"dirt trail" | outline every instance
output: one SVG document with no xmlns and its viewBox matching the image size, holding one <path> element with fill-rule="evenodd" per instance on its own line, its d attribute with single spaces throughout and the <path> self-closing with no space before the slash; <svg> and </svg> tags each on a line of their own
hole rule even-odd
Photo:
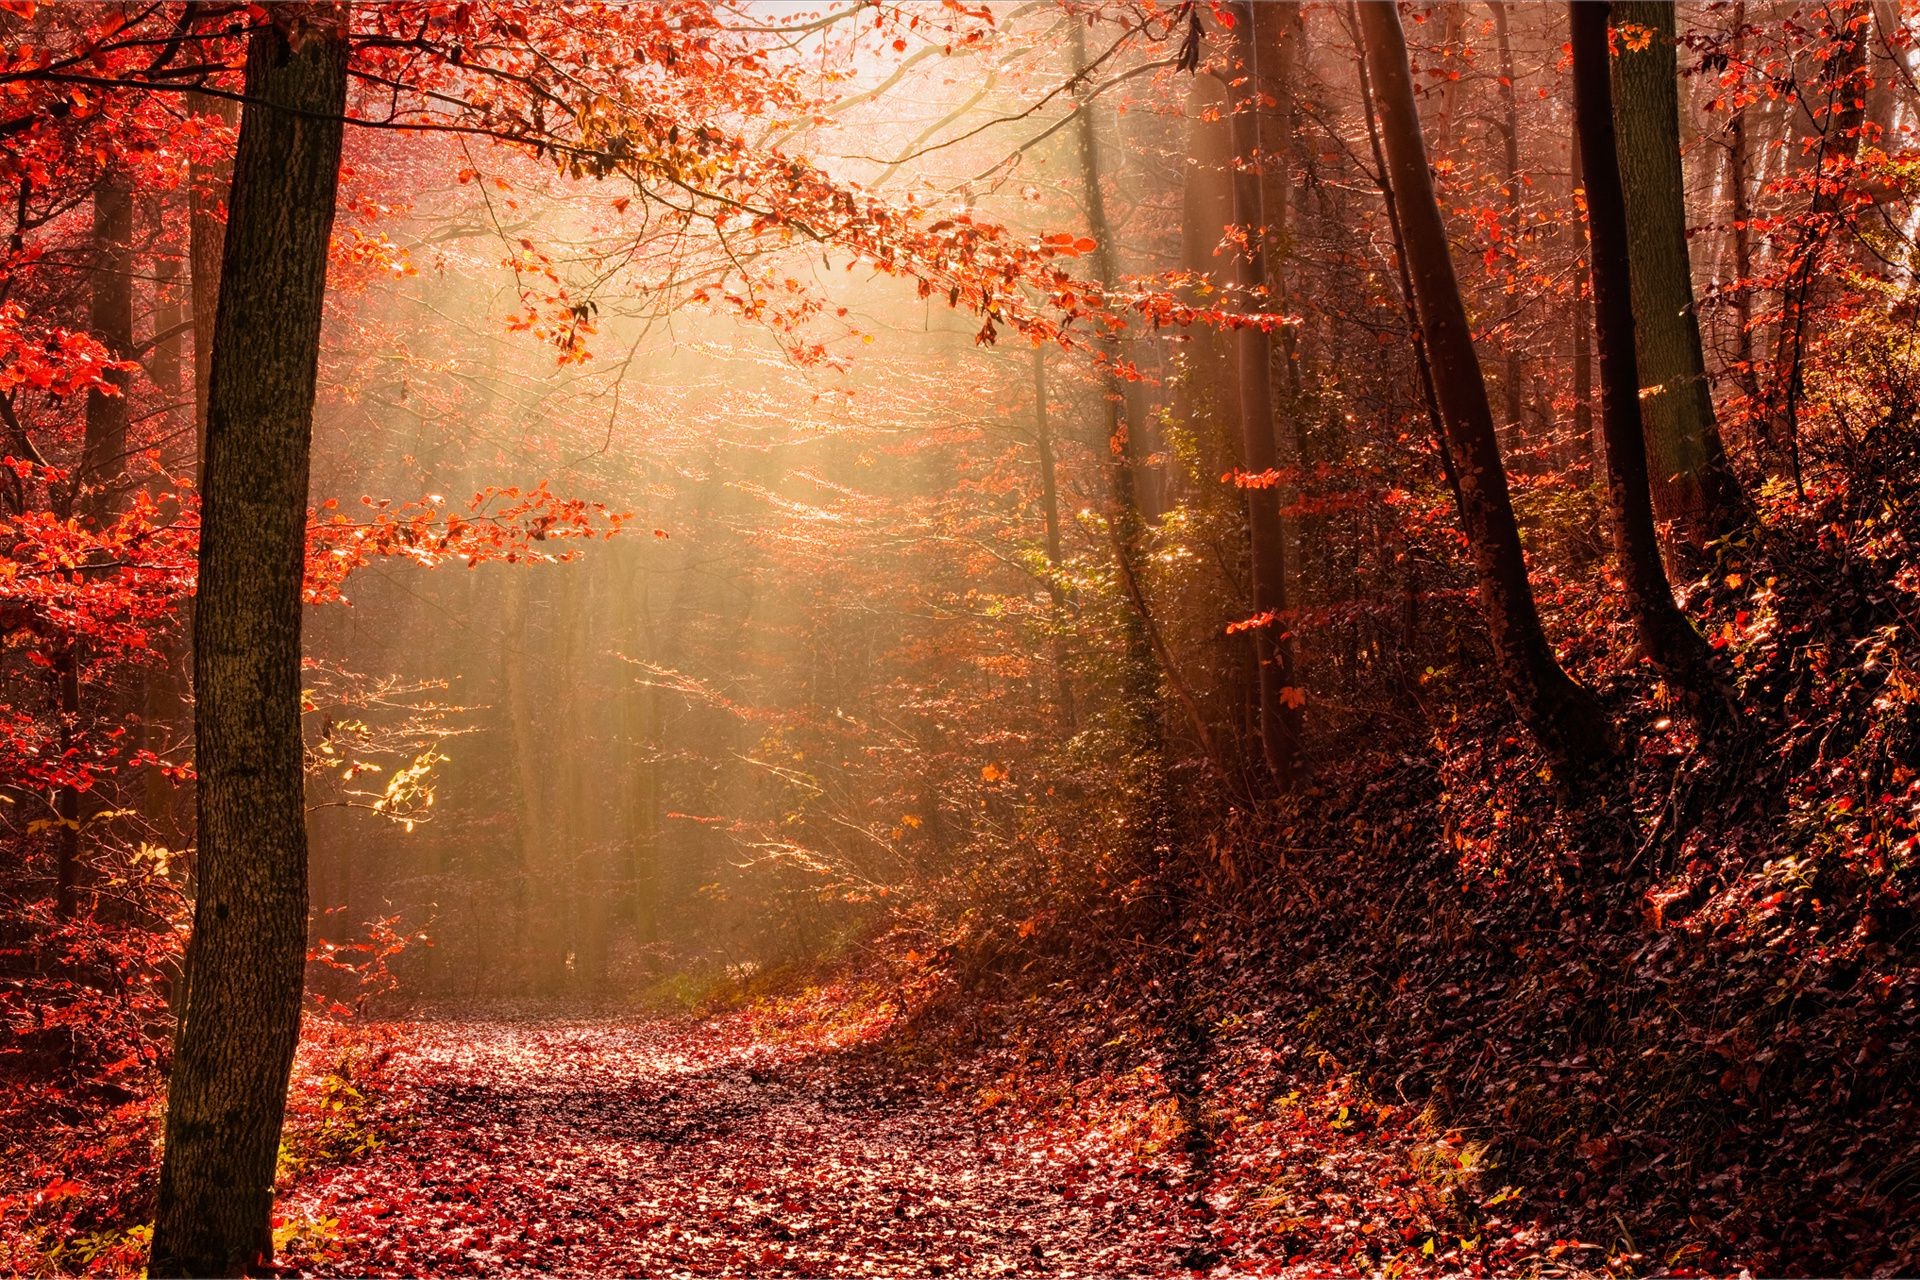
<svg viewBox="0 0 1920 1280">
<path fill-rule="evenodd" d="M 286 1221 L 339 1219 L 337 1251 L 315 1273 L 756 1275 L 1133 1274 L 1179 1272 L 1197 1232 L 1180 1194 L 1177 1172 L 1107 1149 L 1096 1134 L 1048 1138 L 997 1123 L 974 1104 L 905 1084 L 892 1072 L 828 1042 L 765 1042 L 738 1021 L 447 1020 L 407 1024 L 382 1110 L 405 1118 L 380 1149 L 303 1177 L 280 1207 Z"/>
</svg>

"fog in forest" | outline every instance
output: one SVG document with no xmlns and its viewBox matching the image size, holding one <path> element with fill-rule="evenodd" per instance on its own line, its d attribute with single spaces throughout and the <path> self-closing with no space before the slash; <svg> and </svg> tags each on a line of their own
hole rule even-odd
<svg viewBox="0 0 1920 1280">
<path fill-rule="evenodd" d="M 1920 557 L 1920 0 L 1374 0 L 939 0 L 193 4 L 0 4 L 0 1274 L 401 1274 L 1899 1274 L 1913 1271 L 1920 999 Z"/>
<path fill-rule="evenodd" d="M 844 947 L 879 920 L 926 924 L 921 896 L 995 842 L 1018 838 L 1025 779 L 996 778 L 1012 752 L 1101 731 L 1105 658 L 1097 629 L 1068 643 L 1047 584 L 1103 575 L 1101 383 L 1086 350 L 979 338 L 984 317 L 806 240 L 740 250 L 686 230 L 637 235 L 597 185 L 511 158 L 470 183 L 413 189 L 374 158 L 359 183 L 399 206 L 379 215 L 374 261 L 330 301 L 315 431 L 314 497 L 357 519 L 364 500 L 421 499 L 457 512 L 480 491 L 540 486 L 622 517 L 617 536 L 536 541 L 510 563 L 437 563 L 433 552 L 375 560 L 306 617 L 313 884 L 321 937 L 356 938 L 374 918 L 433 940 L 395 965 L 424 994 L 651 993 Z M 1074 134 L 1057 130 L 1009 162 L 1010 123 L 929 152 L 1018 105 L 1018 86 L 1066 79 L 1058 24 L 1005 62 L 959 51 L 896 73 L 874 64 L 845 88 L 855 104 L 784 144 L 849 180 L 962 206 L 1032 239 L 1084 221 Z M 1099 158 L 1113 168 L 1124 272 L 1177 268 L 1186 134 L 1221 150 L 1226 124 L 1189 125 L 1178 102 L 1153 94 L 1122 118 L 1100 113 Z M 1208 495 L 1233 457 L 1217 423 L 1168 418 L 1193 339 L 1179 333 L 1127 354 L 1146 367 L 1125 398 L 1162 457 L 1148 481 L 1161 503 Z M 542 243 L 535 289 L 590 305 L 576 348 L 557 351 L 553 332 L 512 331 L 529 279 L 502 266 L 525 228 Z M 1049 567 L 1037 448 L 1042 431 L 1057 459 L 1063 565 Z M 1075 614 L 1103 608 L 1098 581 L 1073 589 Z M 692 300 L 726 291 L 758 316 Z M 1234 554 L 1223 522 L 1213 550 Z"/>
</svg>

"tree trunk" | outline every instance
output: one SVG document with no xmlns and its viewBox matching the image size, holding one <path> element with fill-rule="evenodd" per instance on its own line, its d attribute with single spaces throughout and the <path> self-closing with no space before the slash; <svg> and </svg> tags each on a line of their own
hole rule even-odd
<svg viewBox="0 0 1920 1280">
<path fill-rule="evenodd" d="M 1294 785 L 1298 775 L 1300 718 L 1292 651 L 1285 614 L 1288 608 L 1286 532 L 1282 518 L 1280 485 L 1245 489 L 1252 587 L 1251 613 L 1262 620 L 1254 629 L 1258 682 L 1258 716 L 1264 761 L 1273 780 L 1284 788 Z M 1254 75 L 1254 13 L 1251 5 L 1236 5 L 1235 50 L 1244 78 L 1233 98 L 1235 222 L 1250 234 L 1249 251 L 1235 254 L 1235 274 L 1243 310 L 1266 305 L 1267 251 L 1260 238 L 1270 223 L 1263 202 L 1261 164 L 1268 154 L 1261 140 L 1262 107 Z M 1276 470 L 1279 464 L 1272 383 L 1272 339 L 1262 328 L 1239 329 L 1239 398 L 1246 471 L 1255 474 Z"/>
<path fill-rule="evenodd" d="M 1575 0 L 1569 5 L 1576 124 L 1585 163 L 1592 279 L 1613 538 L 1628 602 L 1642 646 L 1655 664 L 1678 689 L 1699 701 L 1712 694 L 1713 679 L 1706 644 L 1677 607 L 1661 560 L 1648 482 L 1646 441 L 1642 426 L 1636 353 L 1636 309 L 1631 287 L 1629 224 L 1616 148 L 1608 47 L 1608 4 L 1603 0 Z"/>
<path fill-rule="evenodd" d="M 1747 507 L 1727 460 L 1714 415 L 1692 283 L 1680 149 L 1674 9 L 1666 0 L 1636 0 L 1612 5 L 1614 26 L 1643 28 L 1652 33 L 1643 46 L 1624 39 L 1611 67 L 1618 170 L 1624 193 L 1638 375 L 1646 387 L 1641 409 L 1653 504 L 1660 520 L 1671 522 L 1676 539 L 1695 551 L 1745 525 Z"/>
<path fill-rule="evenodd" d="M 1533 597 L 1488 402 L 1422 140 L 1405 41 L 1396 8 L 1391 4 L 1358 5 L 1367 65 L 1377 103 L 1389 173 L 1405 237 L 1409 269 L 1458 484 L 1459 505 L 1478 579 L 1480 604 L 1501 676 L 1517 714 L 1563 771 L 1579 779 L 1613 756 L 1606 719 L 1591 695 L 1562 670 L 1544 634 Z"/>
<path fill-rule="evenodd" d="M 162 398 L 169 425 L 183 420 L 172 407 L 182 395 L 185 371 L 183 329 L 188 316 L 182 286 L 181 255 L 168 240 L 178 200 L 164 191 L 144 200 L 146 257 L 153 267 L 153 303 L 150 324 L 152 348 L 146 362 L 148 378 Z M 184 629 L 164 633 L 160 645 L 161 661 L 141 674 L 140 715 L 140 746 L 163 760 L 171 742 L 186 725 L 188 648 Z M 178 848 L 188 842 L 188 816 L 184 812 L 184 791 L 158 766 L 142 770 L 142 814 L 154 825 L 162 842 Z M 179 505 L 169 487 L 159 497 L 164 519 L 176 517 Z M 166 465 L 171 471 L 183 456 L 170 450 Z"/>
<path fill-rule="evenodd" d="M 1509 7 L 1505 0 L 1489 0 L 1488 7 L 1494 23 L 1499 71 L 1498 84 L 1501 107 L 1500 128 L 1502 136 L 1506 194 L 1503 228 L 1507 243 L 1518 255 L 1521 230 L 1521 184 L 1519 168 L 1519 116 L 1511 40 Z M 1513 326 L 1509 324 L 1505 344 L 1506 349 L 1503 388 L 1509 439 L 1517 444 L 1523 441 L 1524 391 L 1526 376 L 1521 340 Z"/>
<path fill-rule="evenodd" d="M 1420 322 L 1414 286 L 1409 269 L 1405 235 L 1378 124 L 1374 95 L 1363 48 L 1356 48 L 1363 112 L 1380 195 L 1386 212 L 1392 242 L 1399 295 L 1413 350 L 1422 396 L 1443 478 L 1458 507 L 1460 500 L 1459 485 L 1426 343 Z M 1357 35 L 1358 23 L 1354 0 L 1348 0 L 1349 20 Z"/>
<path fill-rule="evenodd" d="M 1259 242 L 1273 311 L 1286 312 L 1291 294 L 1287 278 L 1295 242 L 1293 201 L 1297 195 L 1292 173 L 1295 142 L 1294 68 L 1305 37 L 1301 5 L 1274 4 L 1251 0 L 1240 7 L 1254 19 L 1249 26 L 1235 28 L 1236 43 L 1257 45 L 1257 61 L 1241 70 L 1249 76 L 1246 88 L 1256 88 L 1272 101 L 1257 104 L 1260 155 L 1256 170 L 1261 198 L 1259 208 L 1265 223 Z M 1293 420 L 1298 464 L 1310 462 L 1299 401 L 1302 389 L 1301 356 L 1296 328 L 1290 326 L 1274 331 L 1268 343 L 1278 406 Z"/>
<path fill-rule="evenodd" d="M 1584 217 L 1575 217 L 1575 231 L 1582 241 L 1579 252 L 1575 256 L 1573 275 L 1573 367 L 1572 374 L 1573 420 L 1577 447 L 1590 459 L 1599 453 L 1592 412 L 1591 288 Z M 1572 141 L 1570 153 L 1570 195 L 1576 207 L 1586 199 L 1584 161 L 1577 135 Z"/>
<path fill-rule="evenodd" d="M 127 359 L 133 348 L 133 285 L 131 255 L 133 208 L 131 185 L 125 170 L 110 165 L 99 179 L 94 189 L 89 317 L 89 329 L 115 359 Z M 73 476 L 76 511 L 100 524 L 111 514 L 126 461 L 129 425 L 128 393 L 132 383 L 130 371 L 118 370 L 105 374 L 105 381 L 118 390 L 116 395 L 92 388 L 87 395 L 83 454 Z"/>
<path fill-rule="evenodd" d="M 168 224 L 175 215 L 175 198 L 168 192 L 149 197 L 145 204 L 150 227 L 147 243 L 154 274 L 151 326 L 153 346 L 147 360 L 148 378 L 170 403 L 182 392 L 183 344 L 179 330 L 187 315 L 180 288 L 181 258 L 168 244 Z"/>
<path fill-rule="evenodd" d="M 1157 704 L 1161 670 L 1149 630 L 1150 622 L 1140 607 L 1145 598 L 1143 541 L 1145 530 L 1135 491 L 1138 443 L 1122 412 L 1125 396 L 1124 381 L 1110 361 L 1118 357 L 1117 344 L 1109 337 L 1103 352 L 1110 359 L 1102 368 L 1102 403 L 1108 459 L 1108 515 L 1123 589 L 1134 604 L 1123 613 L 1125 630 L 1121 695 L 1133 745 L 1149 754 L 1158 754 L 1161 738 Z M 1082 23 L 1069 18 L 1072 64 L 1079 78 L 1075 82 L 1077 148 L 1090 235 L 1097 245 L 1091 256 L 1095 280 L 1107 300 L 1113 297 L 1117 276 L 1112 230 L 1106 213 L 1096 135 L 1091 84 L 1083 74 L 1088 62 Z"/>
<path fill-rule="evenodd" d="M 273 1183 L 288 1080 L 300 1021 L 308 894 L 300 713 L 300 636 L 311 430 L 330 234 L 334 216 L 346 81 L 345 9 L 319 5 L 277 7 L 251 37 L 245 75 L 247 97 L 231 195 L 210 386 L 195 633 L 196 737 L 199 813 L 199 888 L 188 961 L 189 989 L 169 1090 L 165 1148 L 149 1271 L 154 1276 L 238 1275 L 271 1260 Z"/>
<path fill-rule="evenodd" d="M 1769 448 L 1777 464 L 1783 458 L 1798 488 L 1802 483 L 1798 425 L 1799 401 L 1803 392 L 1806 314 L 1815 293 L 1826 246 L 1843 222 L 1842 196 L 1865 116 L 1864 79 L 1870 14 L 1862 0 L 1837 0 L 1827 6 L 1829 51 L 1822 68 L 1822 83 L 1807 98 L 1819 142 L 1813 178 L 1813 194 L 1799 233 L 1783 264 L 1782 315 L 1776 343 L 1770 411 L 1768 416 Z"/>
<path fill-rule="evenodd" d="M 1758 404 L 1760 393 L 1753 333 L 1753 261 L 1750 225 L 1752 218 L 1751 162 L 1746 130 L 1746 106 L 1731 111 L 1728 121 L 1730 246 L 1733 263 L 1733 278 L 1730 284 L 1735 323 L 1735 355 L 1739 383 L 1748 398 L 1750 409 Z M 1732 57 L 1735 63 L 1744 66 L 1746 35 L 1746 0 L 1735 0 L 1732 19 Z"/>
<path fill-rule="evenodd" d="M 1060 578 L 1062 544 L 1056 461 L 1051 429 L 1046 374 L 1046 348 L 1037 346 L 1033 352 L 1033 379 L 1035 399 L 1035 426 L 1045 543 L 1049 572 L 1047 587 L 1051 601 L 1052 653 L 1055 679 L 1056 712 L 1062 733 L 1072 732 L 1075 720 L 1071 678 L 1066 659 L 1066 597 Z"/>
<path fill-rule="evenodd" d="M 115 359 L 126 359 L 133 348 L 132 192 L 125 172 L 110 165 L 97 179 L 92 198 L 92 259 L 89 272 L 89 329 Z M 118 394 L 92 388 L 87 392 L 82 449 L 59 514 L 79 516 L 98 527 L 110 518 L 128 443 L 130 373 L 116 369 L 103 378 Z M 65 919 L 75 909 L 80 859 L 81 792 L 71 784 L 56 789 L 52 802 L 59 825 L 56 843 L 56 914 Z M 82 710 L 80 677 L 87 651 L 79 631 L 70 633 L 55 658 L 54 686 L 62 754 L 72 750 Z"/>
</svg>

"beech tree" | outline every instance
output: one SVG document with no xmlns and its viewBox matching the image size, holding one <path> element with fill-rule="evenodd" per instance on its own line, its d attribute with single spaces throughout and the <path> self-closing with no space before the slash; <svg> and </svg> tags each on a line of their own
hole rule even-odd
<svg viewBox="0 0 1920 1280">
<path fill-rule="evenodd" d="M 1641 419 L 1640 379 L 1635 350 L 1636 314 L 1630 286 L 1631 268 L 1628 222 L 1614 137 L 1608 45 L 1608 5 L 1602 0 L 1575 0 L 1569 5 L 1576 123 L 1579 132 L 1587 194 L 1594 317 L 1602 396 L 1601 418 L 1608 470 L 1608 505 L 1614 545 L 1637 633 L 1649 657 L 1680 689 L 1698 700 L 1711 695 L 1713 679 L 1707 646 L 1677 606 L 1660 555 L 1648 479 L 1647 445 Z"/>
<path fill-rule="evenodd" d="M 1612 755 L 1609 727 L 1594 698 L 1562 669 L 1545 635 L 1531 589 L 1485 385 L 1459 289 L 1421 133 L 1404 36 L 1394 4 L 1358 5 L 1366 62 L 1379 113 L 1383 147 L 1403 233 L 1409 271 L 1457 485 L 1459 510 L 1476 570 L 1480 607 L 1506 691 L 1520 718 L 1561 765 L 1577 775 L 1586 775 Z"/>
<path fill-rule="evenodd" d="M 188 996 L 177 1037 L 149 1274 L 242 1275 L 272 1258 L 271 1209 L 287 1084 L 299 1029 L 308 921 L 307 844 L 301 716 L 301 631 L 311 429 L 324 295 L 341 151 L 348 60 L 344 7 L 305 5 L 277 7 L 249 38 L 242 116 L 222 259 L 208 403 L 194 656 L 200 881 L 187 964 Z"/>
<path fill-rule="evenodd" d="M 1679 137 L 1674 5 L 1653 0 L 1620 0 L 1612 5 L 1613 27 L 1623 33 L 1611 69 L 1619 175 L 1624 191 L 1636 357 L 1642 393 L 1641 407 L 1654 509 L 1659 518 L 1672 523 L 1678 541 L 1696 553 L 1708 542 L 1735 532 L 1745 524 L 1745 502 L 1728 461 L 1715 416 L 1699 324 L 1687 243 L 1687 216 Z"/>
<path fill-rule="evenodd" d="M 1299 769 L 1300 692 L 1294 672 L 1288 608 L 1287 536 L 1281 513 L 1273 370 L 1276 342 L 1265 328 L 1250 325 L 1239 330 L 1239 412 L 1245 468 L 1257 481 L 1245 491 L 1248 520 L 1252 615 L 1261 622 L 1254 629 L 1258 682 L 1259 733 L 1266 767 L 1278 784 L 1291 786 Z M 1268 254 L 1279 254 L 1265 242 L 1267 234 L 1279 231 L 1264 207 L 1261 167 L 1273 154 L 1260 134 L 1265 111 L 1254 75 L 1256 32 L 1254 5 L 1238 5 L 1233 46 L 1240 89 L 1231 96 L 1234 144 L 1233 185 L 1235 222 L 1248 234 L 1248 245 L 1235 256 L 1235 278 L 1247 307 L 1269 305 Z"/>
</svg>

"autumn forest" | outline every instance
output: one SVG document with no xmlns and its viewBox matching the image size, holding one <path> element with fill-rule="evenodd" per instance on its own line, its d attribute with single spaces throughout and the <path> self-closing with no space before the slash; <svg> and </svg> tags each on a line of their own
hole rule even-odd
<svg viewBox="0 0 1920 1280">
<path fill-rule="evenodd" d="M 0 1276 L 679 1275 L 1885 1276 L 1920 1271 L 1920 5 L 1916 0 L 765 0 L 3 1 L 0 57 Z"/>
</svg>

